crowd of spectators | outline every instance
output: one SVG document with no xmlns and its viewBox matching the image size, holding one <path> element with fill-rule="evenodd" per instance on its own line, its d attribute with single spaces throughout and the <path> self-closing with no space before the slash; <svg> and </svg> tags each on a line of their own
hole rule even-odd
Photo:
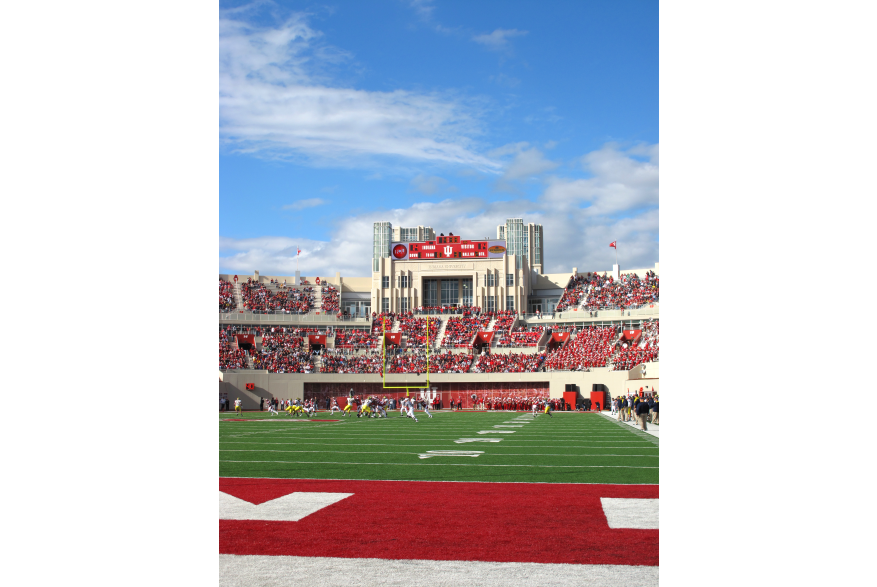
<svg viewBox="0 0 877 587">
<path fill-rule="evenodd" d="M 337 313 L 340 308 L 339 294 L 337 288 L 329 284 L 325 283 L 321 286 L 321 311 L 328 313 Z"/>
<path fill-rule="evenodd" d="M 655 272 L 650 270 L 641 278 L 635 273 L 623 274 L 617 282 L 612 275 L 589 273 L 571 276 L 557 307 L 557 312 L 583 305 L 583 310 L 590 311 L 613 309 L 625 309 L 659 301 L 659 278 Z"/>
<path fill-rule="evenodd" d="M 591 327 L 583 329 L 576 335 L 560 347 L 549 354 L 546 359 L 545 366 L 547 370 L 584 370 L 593 367 L 605 367 L 608 358 L 614 350 L 612 342 L 617 337 L 617 330 L 612 327 Z"/>
<path fill-rule="evenodd" d="M 236 309 L 236 304 L 233 293 L 234 287 L 232 283 L 221 279 L 219 281 L 219 311 L 224 312 Z"/>
<path fill-rule="evenodd" d="M 373 311 L 372 334 L 377 335 L 381 334 L 386 327 L 386 332 L 390 332 L 396 319 L 396 314 L 392 312 L 382 312 L 376 315 Z M 386 326 L 383 325 L 385 318 Z"/>
<path fill-rule="evenodd" d="M 496 319 L 493 329 L 496 332 L 508 332 L 514 323 L 517 316 L 516 311 L 510 310 L 506 310 L 504 311 L 500 311 L 493 314 Z"/>
<path fill-rule="evenodd" d="M 262 351 L 256 351 L 253 356 L 254 366 L 255 369 L 265 369 L 272 373 L 310 373 L 314 371 L 314 367 L 310 353 L 293 346 L 288 347 L 284 346 L 280 346 L 275 350 L 267 350 L 263 347 Z"/>
<path fill-rule="evenodd" d="M 527 347 L 532 347 L 536 346 L 544 331 L 544 327 L 540 326 L 533 326 L 531 327 L 521 326 L 516 328 L 511 332 L 505 332 L 501 334 L 497 342 L 497 346 L 502 347 L 512 347 L 516 348 Z"/>
<path fill-rule="evenodd" d="M 476 333 L 482 328 L 481 323 L 481 319 L 476 316 L 470 315 L 468 316 L 454 316 L 448 319 L 442 342 L 442 346 L 447 347 L 465 347 L 470 345 Z"/>
<path fill-rule="evenodd" d="M 343 373 L 366 374 L 381 373 L 382 358 L 380 351 L 372 351 L 365 354 L 350 354 L 342 352 L 336 349 L 335 352 L 328 350 L 321 355 L 321 373 Z"/>
<path fill-rule="evenodd" d="M 501 354 L 482 354 L 477 357 L 471 368 L 471 372 L 480 373 L 507 373 L 536 372 L 541 366 L 544 359 L 544 355 L 540 353 L 529 354 L 521 353 L 505 353 Z"/>
<path fill-rule="evenodd" d="M 641 339 L 634 344 L 624 343 L 619 343 L 619 347 L 616 353 L 612 358 L 613 366 L 613 370 L 617 371 L 622 370 L 629 370 L 640 364 L 653 361 L 658 358 L 659 350 L 659 330 L 658 321 L 654 320 L 650 320 L 643 325 L 642 334 Z"/>
<path fill-rule="evenodd" d="M 238 369 L 245 369 L 249 368 L 246 352 L 241 349 L 233 348 L 229 340 L 229 336 L 224 331 L 220 330 L 219 337 L 219 370 Z"/>
<path fill-rule="evenodd" d="M 369 348 L 375 348 L 379 346 L 379 335 L 373 335 L 369 330 L 363 329 L 337 329 L 335 337 L 335 348 L 352 348 L 356 349 Z"/>
<path fill-rule="evenodd" d="M 309 287 L 298 289 L 293 288 L 288 290 L 284 288 L 276 289 L 276 284 L 271 284 L 272 288 L 248 278 L 248 282 L 241 287 L 241 292 L 244 308 L 257 313 L 285 313 L 306 314 L 314 308 L 314 298 L 313 289 Z"/>
<path fill-rule="evenodd" d="M 411 313 L 398 315 L 398 319 L 400 323 L 400 332 L 407 336 L 407 346 L 418 348 L 425 348 L 426 343 L 427 321 L 429 326 L 429 346 L 434 348 L 436 339 L 441 327 L 441 320 L 433 316 L 423 317 L 416 317 Z"/>
<path fill-rule="evenodd" d="M 468 372 L 473 358 L 470 353 L 443 353 L 429 354 L 429 373 L 463 373 Z M 417 349 L 412 351 L 406 351 L 395 353 L 391 362 L 388 356 L 387 373 L 427 373 L 427 356 L 424 350 Z"/>
</svg>

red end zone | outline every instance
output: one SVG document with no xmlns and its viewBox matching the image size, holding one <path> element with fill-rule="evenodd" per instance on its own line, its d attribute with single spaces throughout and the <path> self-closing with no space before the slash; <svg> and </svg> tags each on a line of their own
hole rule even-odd
<svg viewBox="0 0 877 587">
<path fill-rule="evenodd" d="M 256 479 L 219 478 L 219 490 L 257 505 L 294 492 L 351 493 L 355 494 L 295 522 L 219 520 L 220 553 L 242 555 L 282 555 L 328 557 L 631 565 L 658 566 L 658 530 L 610 529 L 599 498 L 658 498 L 658 485 L 616 485 L 374 481 Z"/>
<path fill-rule="evenodd" d="M 338 422 L 341 420 L 333 419 L 316 419 L 312 418 L 301 420 L 303 419 L 298 419 L 294 420 L 290 419 L 252 419 L 230 418 L 225 418 L 220 420 L 220 422 Z"/>
</svg>

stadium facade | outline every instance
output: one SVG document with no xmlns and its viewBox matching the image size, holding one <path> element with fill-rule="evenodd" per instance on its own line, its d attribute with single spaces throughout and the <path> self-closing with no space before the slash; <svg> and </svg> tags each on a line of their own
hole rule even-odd
<svg viewBox="0 0 877 587">
<path fill-rule="evenodd" d="M 220 396 L 242 399 L 245 410 L 259 408 L 260 398 L 321 398 L 349 393 L 387 395 L 391 386 L 410 386 L 423 390 L 426 380 L 425 373 L 321 373 L 319 364 L 312 365 L 313 372 L 303 373 L 254 368 L 252 356 L 262 352 L 272 330 L 294 330 L 304 349 L 323 348 L 337 354 L 341 347 L 336 342 L 364 331 L 402 354 L 413 346 L 413 335 L 395 317 L 412 313 L 416 317 L 435 316 L 440 326 L 433 353 L 481 355 L 524 354 L 549 356 L 591 327 L 615 329 L 612 343 L 620 348 L 626 335 L 621 331 L 642 332 L 645 323 L 655 324 L 659 317 L 656 285 L 653 302 L 616 307 L 590 307 L 585 301 L 558 309 L 558 304 L 577 276 L 610 275 L 615 281 L 659 274 L 659 267 L 620 271 L 617 265 L 608 271 L 581 272 L 575 267 L 563 274 L 544 274 L 543 226 L 512 217 L 497 227 L 495 237 L 444 233 L 427 226 L 395 227 L 389 222 L 375 222 L 370 277 L 316 276 L 234 275 L 220 274 L 220 291 L 233 291 L 234 299 L 220 309 L 220 350 L 247 348 L 247 357 L 234 369 L 220 363 Z M 496 372 L 430 373 L 429 389 L 448 400 L 495 394 L 562 397 L 565 391 L 576 390 L 583 398 L 600 391 L 608 397 L 647 386 L 651 392 L 659 389 L 659 365 L 655 359 L 620 371 L 617 365 L 571 370 L 542 367 L 535 372 Z M 500 336 L 475 335 L 467 344 L 446 346 L 441 343 L 448 320 L 471 306 L 493 314 L 504 311 L 514 316 L 502 324 L 505 333 L 524 328 L 532 332 L 528 345 L 500 346 Z M 263 299 L 289 295 L 314 297 L 305 311 L 272 310 L 268 305 L 255 310 L 248 301 L 255 290 Z M 345 347 L 346 355 L 355 356 L 380 351 L 381 343 L 369 349 Z M 389 315 L 387 326 L 374 320 L 381 314 Z M 492 320 L 480 329 L 492 331 L 496 320 Z M 384 339 L 384 327 L 393 335 Z M 568 340 L 557 332 L 568 331 Z"/>
</svg>

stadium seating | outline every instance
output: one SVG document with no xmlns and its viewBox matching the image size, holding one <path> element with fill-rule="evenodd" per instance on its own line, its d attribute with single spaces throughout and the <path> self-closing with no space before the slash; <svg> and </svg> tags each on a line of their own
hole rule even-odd
<svg viewBox="0 0 877 587">
<path fill-rule="evenodd" d="M 323 284 L 321 287 L 321 311 L 328 313 L 337 313 L 340 308 L 339 294 L 337 288 L 329 284 Z"/>
<path fill-rule="evenodd" d="M 435 347 L 435 341 L 441 328 L 441 319 L 431 316 L 422 318 L 418 317 L 414 317 L 413 313 L 399 314 L 398 319 L 400 323 L 400 332 L 407 336 L 406 347 L 424 348 L 426 341 L 427 320 L 429 320 L 429 342 L 431 347 Z"/>
<path fill-rule="evenodd" d="M 308 287 L 288 289 L 273 283 L 268 285 L 252 281 L 248 277 L 248 282 L 240 287 L 244 308 L 257 313 L 285 313 L 306 314 L 313 310 L 314 306 L 313 288 Z"/>
<path fill-rule="evenodd" d="M 542 364 L 545 356 L 541 354 L 532 354 L 516 353 L 498 354 L 483 354 L 478 356 L 474 362 L 470 371 L 476 373 L 503 373 L 536 372 Z"/>
<path fill-rule="evenodd" d="M 449 318 L 445 330 L 442 346 L 447 347 L 466 347 L 470 345 L 475 335 L 482 327 L 481 325 L 482 319 L 472 315 L 467 316 L 453 316 Z"/>
<path fill-rule="evenodd" d="M 372 351 L 365 354 L 348 354 L 337 351 L 334 352 L 330 350 L 321 355 L 321 373 L 344 373 L 367 374 L 379 373 L 381 368 L 382 360 L 381 351 Z"/>
<path fill-rule="evenodd" d="M 578 307 L 584 301 L 584 311 L 631 308 L 659 301 L 659 278 L 653 271 L 649 271 L 641 278 L 635 273 L 622 275 L 617 282 L 611 275 L 592 273 L 582 274 L 571 277 L 555 310 L 562 311 Z"/>
<path fill-rule="evenodd" d="M 497 343 L 498 347 L 512 347 L 516 348 L 527 347 L 532 347 L 536 346 L 544 331 L 544 327 L 540 326 L 534 326 L 530 327 L 523 326 L 515 328 L 511 333 L 506 332 L 501 335 Z"/>
<path fill-rule="evenodd" d="M 229 336 L 228 331 L 220 330 L 219 339 L 219 370 L 240 369 L 245 369 L 249 368 L 246 351 L 239 349 L 233 349 L 229 340 Z"/>
<path fill-rule="evenodd" d="M 221 279 L 219 281 L 219 312 L 225 312 L 236 309 L 236 303 L 234 299 L 233 291 L 234 287 L 232 283 Z"/>
<path fill-rule="evenodd" d="M 653 320 L 644 324 L 641 337 L 637 344 L 624 348 L 624 344 L 620 343 L 617 352 L 612 356 L 613 370 L 629 370 L 640 364 L 657 360 L 659 349 L 659 330 L 658 321 Z"/>
<path fill-rule="evenodd" d="M 364 348 L 375 348 L 380 346 L 379 335 L 372 335 L 370 331 L 365 329 L 337 329 L 335 336 L 335 348 L 353 348 L 357 349 Z"/>
<path fill-rule="evenodd" d="M 617 329 L 610 327 L 590 327 L 582 330 L 560 347 L 548 354 L 545 363 L 546 370 L 580 370 L 593 367 L 605 367 L 608 359 L 614 349 L 612 343 L 617 336 Z"/>
</svg>

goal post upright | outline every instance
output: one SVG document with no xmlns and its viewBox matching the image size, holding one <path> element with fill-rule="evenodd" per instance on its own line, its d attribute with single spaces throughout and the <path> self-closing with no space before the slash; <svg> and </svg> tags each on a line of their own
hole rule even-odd
<svg viewBox="0 0 877 587">
<path fill-rule="evenodd" d="M 386 386 L 386 376 L 387 372 L 386 367 L 386 317 L 381 317 L 382 325 L 382 389 L 406 389 L 406 397 L 410 397 L 410 391 L 411 387 L 420 388 L 424 387 L 419 385 L 413 386 Z M 426 376 L 426 389 L 429 389 L 429 339 L 429 315 L 427 315 L 426 322 L 427 365 Z"/>
</svg>

